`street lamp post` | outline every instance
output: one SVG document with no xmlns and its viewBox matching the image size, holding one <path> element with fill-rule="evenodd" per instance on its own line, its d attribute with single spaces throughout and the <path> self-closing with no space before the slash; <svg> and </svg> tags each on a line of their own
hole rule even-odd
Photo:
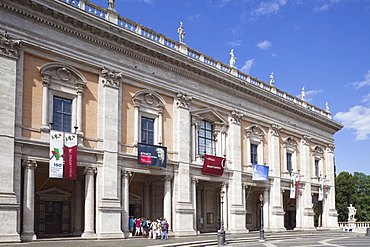
<svg viewBox="0 0 370 247">
<path fill-rule="evenodd" d="M 224 227 L 224 222 L 223 207 L 225 191 L 223 190 L 220 191 L 221 207 L 221 228 L 218 233 L 218 245 L 225 245 L 226 241 L 225 237 L 226 233 Z"/>
<path fill-rule="evenodd" d="M 264 235 L 264 231 L 263 214 L 263 196 L 261 193 L 259 197 L 260 201 L 260 235 L 259 242 L 264 242 L 265 240 Z"/>
</svg>

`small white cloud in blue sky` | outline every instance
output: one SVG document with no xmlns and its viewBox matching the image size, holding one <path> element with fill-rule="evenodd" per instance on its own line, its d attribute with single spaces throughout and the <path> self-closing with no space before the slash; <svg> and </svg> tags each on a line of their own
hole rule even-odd
<svg viewBox="0 0 370 247">
<path fill-rule="evenodd" d="M 358 89 L 364 86 L 370 85 L 370 69 L 364 76 L 365 79 L 362 81 L 353 82 L 352 85 L 356 87 L 356 89 Z"/>
<path fill-rule="evenodd" d="M 249 74 L 249 72 L 253 64 L 254 60 L 255 59 L 249 59 L 251 60 L 247 60 L 244 64 L 240 70 L 245 73 L 248 74 Z"/>
<path fill-rule="evenodd" d="M 265 40 L 260 42 L 256 45 L 256 46 L 261 49 L 264 50 L 265 50 L 271 47 L 271 43 L 269 41 Z"/>
<path fill-rule="evenodd" d="M 319 6 L 314 7 L 314 12 L 317 13 L 324 12 L 330 9 L 334 4 L 338 3 L 343 0 L 323 0 L 325 1 L 321 1 Z"/>
<path fill-rule="evenodd" d="M 356 140 L 366 140 L 370 139 L 370 107 L 359 105 L 350 108 L 348 112 L 338 112 L 334 117 L 335 120 L 341 122 L 347 129 L 351 129 L 355 130 L 354 134 L 356 135 Z M 364 80 L 350 83 L 357 89 L 366 86 L 370 86 L 370 69 L 364 76 Z M 370 103 L 370 94 L 366 94 L 363 98 L 361 102 L 368 104 Z"/>
<path fill-rule="evenodd" d="M 252 11 L 252 14 L 258 16 L 269 14 L 274 14 L 278 13 L 282 6 L 284 6 L 287 2 L 287 0 L 271 0 L 273 1 L 261 2 L 257 8 Z"/>
<path fill-rule="evenodd" d="M 201 21 L 203 19 L 203 15 L 199 13 L 197 14 L 192 15 L 187 18 L 189 21 Z"/>
<path fill-rule="evenodd" d="M 335 120 L 340 121 L 343 125 L 344 123 L 345 128 L 355 130 L 354 134 L 356 135 L 356 140 L 366 140 L 370 139 L 370 108 L 364 106 L 358 105 L 357 106 L 351 107 L 348 112 L 338 112 L 334 117 Z"/>
<path fill-rule="evenodd" d="M 233 40 L 235 41 L 231 41 L 227 43 L 232 47 L 236 47 L 241 46 L 242 41 L 240 40 Z"/>
</svg>

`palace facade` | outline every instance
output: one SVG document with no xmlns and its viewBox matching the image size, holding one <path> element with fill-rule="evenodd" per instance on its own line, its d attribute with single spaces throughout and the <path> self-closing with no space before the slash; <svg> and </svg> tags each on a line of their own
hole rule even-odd
<svg viewBox="0 0 370 247">
<path fill-rule="evenodd" d="M 1 87 L 0 168 L 0 242 L 32 241 L 37 238 L 79 236 L 83 238 L 123 238 L 129 236 L 128 221 L 129 216 L 154 218 L 165 217 L 170 225 L 170 233 L 176 236 L 195 235 L 204 232 L 217 232 L 220 228 L 221 215 L 227 233 L 243 233 L 260 228 L 260 206 L 263 205 L 263 220 L 265 231 L 315 230 L 313 205 L 318 209 L 318 227 L 332 230 L 338 227 L 335 205 L 334 166 L 334 135 L 343 126 L 332 120 L 330 110 L 319 108 L 276 88 L 273 83 L 266 83 L 188 47 L 184 42 L 178 42 L 117 14 L 113 6 L 106 9 L 84 0 L 77 1 L 45 0 L 5 0 L 0 2 L 0 83 Z M 77 179 L 51 178 L 49 174 L 51 130 L 69 132 L 78 136 Z M 141 165 L 138 161 L 138 143 L 166 147 L 166 166 Z M 222 176 L 202 173 L 205 154 L 225 159 Z M 253 180 L 253 163 L 268 167 L 267 180 Z M 296 197 L 291 197 L 292 175 L 298 183 Z"/>
</svg>

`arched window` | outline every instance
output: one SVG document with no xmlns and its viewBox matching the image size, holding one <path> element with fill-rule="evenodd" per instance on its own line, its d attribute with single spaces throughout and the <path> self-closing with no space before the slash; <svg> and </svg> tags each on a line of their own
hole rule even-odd
<svg viewBox="0 0 370 247">
<path fill-rule="evenodd" d="M 314 162 L 313 163 L 313 176 L 318 178 L 322 175 L 324 171 L 323 170 L 323 161 L 324 149 L 320 146 L 314 146 L 312 150 L 313 158 Z"/>
</svg>

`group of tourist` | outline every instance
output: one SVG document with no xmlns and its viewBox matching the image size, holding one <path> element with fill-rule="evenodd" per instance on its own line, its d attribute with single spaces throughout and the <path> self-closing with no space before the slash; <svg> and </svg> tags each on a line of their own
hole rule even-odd
<svg viewBox="0 0 370 247">
<path fill-rule="evenodd" d="M 149 219 L 144 217 L 140 218 L 136 218 L 132 216 L 131 216 L 129 220 L 129 229 L 131 236 L 140 236 L 147 237 L 148 239 L 152 238 L 155 239 L 159 238 L 164 239 L 168 239 L 168 233 L 169 225 L 165 218 L 161 218 L 154 220 L 153 221 Z"/>
</svg>

